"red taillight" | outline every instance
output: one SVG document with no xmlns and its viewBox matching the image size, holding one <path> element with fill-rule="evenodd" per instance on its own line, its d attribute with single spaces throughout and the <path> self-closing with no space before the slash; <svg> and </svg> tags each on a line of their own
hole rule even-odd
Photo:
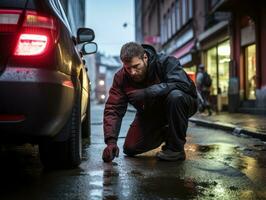
<svg viewBox="0 0 266 200">
<path fill-rule="evenodd" d="M 19 56 L 32 56 L 44 54 L 51 46 L 54 41 L 54 43 L 57 41 L 58 37 L 58 31 L 56 27 L 55 21 L 52 17 L 48 16 L 44 16 L 40 15 L 36 12 L 30 11 L 26 11 L 25 17 L 24 21 L 22 25 L 21 32 L 18 38 L 18 41 L 15 48 L 14 55 Z"/>
<path fill-rule="evenodd" d="M 14 115 L 0 114 L 0 122 L 18 122 L 23 121 L 25 120 L 25 116 L 23 115 Z"/>
<path fill-rule="evenodd" d="M 19 19 L 19 18 L 22 12 L 21 10 L 6 10 L 0 9 L 0 32 L 15 32 L 17 30 L 18 26 L 17 27 Z"/>
<path fill-rule="evenodd" d="M 46 35 L 28 34 L 21 34 L 18 41 L 14 54 L 15 55 L 25 56 L 34 55 L 38 55 L 42 54 L 45 50 L 47 46 L 48 41 L 48 37 Z"/>
<path fill-rule="evenodd" d="M 50 17 L 42 16 L 38 15 L 37 12 L 29 11 L 26 12 L 26 17 L 24 22 L 23 27 L 40 28 L 43 28 L 53 30 L 57 29 L 56 28 L 54 19 Z"/>
</svg>

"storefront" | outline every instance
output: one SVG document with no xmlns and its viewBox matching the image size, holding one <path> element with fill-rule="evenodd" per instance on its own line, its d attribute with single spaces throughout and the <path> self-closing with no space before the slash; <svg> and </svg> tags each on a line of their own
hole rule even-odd
<svg viewBox="0 0 266 200">
<path fill-rule="evenodd" d="M 241 83 L 240 87 L 242 91 L 242 95 L 241 99 L 244 101 L 252 101 L 256 100 L 256 86 L 257 88 L 256 79 L 256 56 L 257 58 L 256 52 L 256 48 L 257 48 L 256 44 L 255 23 L 249 16 L 242 16 L 240 19 L 241 24 L 240 29 L 240 41 L 242 58 L 240 66 L 240 71 Z"/>
<path fill-rule="evenodd" d="M 254 44 L 247 46 L 244 49 L 245 71 L 244 77 L 245 79 L 245 99 L 248 100 L 255 100 L 256 98 L 256 45 Z"/>
<path fill-rule="evenodd" d="M 236 80 L 237 80 L 237 88 L 239 88 L 238 100 L 239 104 L 233 103 L 235 104 L 229 103 L 235 107 L 232 112 L 239 111 L 237 112 L 242 112 L 258 114 L 266 114 L 266 61 L 265 50 L 266 42 L 265 38 L 266 28 L 266 1 L 261 0 L 255 3 L 250 0 L 241 0 L 241 5 L 239 1 L 229 0 L 227 1 L 222 1 L 216 9 L 218 11 L 222 11 L 231 12 L 231 19 L 229 28 L 231 41 L 231 58 L 232 60 L 230 68 L 230 76 Z"/>
<path fill-rule="evenodd" d="M 226 40 L 206 50 L 205 51 L 206 69 L 207 71 L 210 75 L 212 79 L 211 95 L 215 97 L 216 99 L 217 110 L 219 111 L 227 109 L 228 103 L 228 95 L 229 73 L 230 51 L 230 45 L 229 40 Z"/>
<path fill-rule="evenodd" d="M 188 67 L 185 67 L 183 68 L 191 79 L 195 82 L 193 83 L 196 83 L 196 65 L 192 65 Z"/>
</svg>

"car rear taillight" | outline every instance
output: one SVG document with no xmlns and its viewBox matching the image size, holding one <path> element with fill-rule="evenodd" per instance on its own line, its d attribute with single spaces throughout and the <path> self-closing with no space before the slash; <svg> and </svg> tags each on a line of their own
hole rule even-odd
<svg viewBox="0 0 266 200">
<path fill-rule="evenodd" d="M 24 115 L 17 115 L 19 114 L 15 115 L 17 114 L 12 115 L 4 114 L 0 114 L 0 122 L 17 122 L 24 121 L 26 119 Z"/>
<path fill-rule="evenodd" d="M 45 50 L 47 46 L 48 41 L 48 37 L 46 35 L 28 34 L 21 34 L 18 41 L 15 51 L 15 55 L 27 56 L 32 55 L 37 55 L 42 54 Z"/>
<path fill-rule="evenodd" d="M 56 27 L 56 23 L 53 17 L 40 15 L 36 12 L 30 11 L 26 11 L 24 20 L 21 29 L 15 49 L 14 54 L 16 56 L 32 56 L 44 54 L 57 40 L 58 38 L 58 28 Z"/>
<path fill-rule="evenodd" d="M 7 33 L 11 32 L 15 32 L 17 30 L 18 26 L 18 22 L 22 12 L 21 10 L 6 10 L 0 9 L 0 33 L 3 32 Z"/>
</svg>

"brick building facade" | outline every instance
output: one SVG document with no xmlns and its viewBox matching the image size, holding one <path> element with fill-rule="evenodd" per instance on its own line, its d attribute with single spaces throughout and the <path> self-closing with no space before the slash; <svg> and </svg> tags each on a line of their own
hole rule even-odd
<svg viewBox="0 0 266 200">
<path fill-rule="evenodd" d="M 186 71 L 193 77 L 196 73 L 198 64 L 203 63 L 213 79 L 213 83 L 211 91 L 211 100 L 216 110 L 219 111 L 229 110 L 231 112 L 235 112 L 239 111 L 244 112 L 265 114 L 266 102 L 265 94 L 266 86 L 266 67 L 266 57 L 263 58 L 263 45 L 266 41 L 264 34 L 266 31 L 265 4 L 262 0 L 258 0 L 259 4 L 255 4 L 248 0 L 243 1 L 217 0 L 148 0 L 143 1 L 136 0 L 138 8 L 136 6 L 136 28 L 136 35 L 142 35 L 136 38 L 138 42 L 148 43 L 154 45 L 158 51 L 163 51 L 178 58 Z"/>
</svg>

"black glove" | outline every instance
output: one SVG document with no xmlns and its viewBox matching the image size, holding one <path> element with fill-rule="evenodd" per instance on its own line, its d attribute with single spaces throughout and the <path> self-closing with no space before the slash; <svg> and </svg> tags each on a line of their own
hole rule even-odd
<svg viewBox="0 0 266 200">
<path fill-rule="evenodd" d="M 163 96 L 166 95 L 174 89 L 177 89 L 176 86 L 178 84 L 174 83 L 158 83 L 160 84 L 155 84 L 150 86 L 146 88 L 145 92 L 148 99 L 152 99 L 159 96 Z"/>
<path fill-rule="evenodd" d="M 106 148 L 104 150 L 102 156 L 103 161 L 106 162 L 110 162 L 116 157 L 118 157 L 119 153 L 119 149 L 116 143 L 111 143 L 113 142 L 109 143 L 108 143 Z"/>
<path fill-rule="evenodd" d="M 130 102 L 134 104 L 135 103 L 138 101 L 140 101 L 144 100 L 146 95 L 145 90 L 146 89 L 136 89 L 138 90 L 134 90 L 127 93 L 129 101 Z"/>
</svg>

